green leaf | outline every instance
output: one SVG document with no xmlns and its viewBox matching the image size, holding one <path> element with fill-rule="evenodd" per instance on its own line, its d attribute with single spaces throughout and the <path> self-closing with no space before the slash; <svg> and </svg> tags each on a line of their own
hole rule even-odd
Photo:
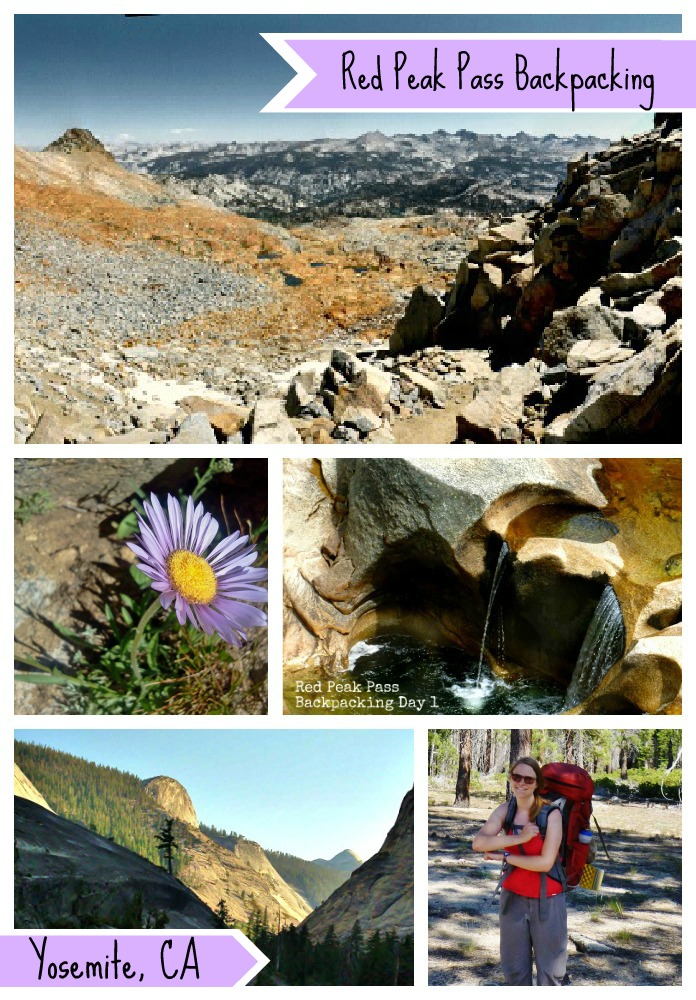
<svg viewBox="0 0 696 1000">
<path fill-rule="evenodd" d="M 25 674 L 14 672 L 14 679 L 29 683 L 42 684 L 54 684 L 64 686 L 72 686 L 99 690 L 100 686 L 78 676 L 69 676 L 57 670 L 52 670 L 51 672 L 38 674 L 31 673 Z"/>
<path fill-rule="evenodd" d="M 31 673 L 25 674 L 14 672 L 14 680 L 36 684 L 43 684 L 70 685 L 76 680 L 59 673 L 39 673 L 35 674 Z"/>
<path fill-rule="evenodd" d="M 35 658 L 29 655 L 23 656 L 15 656 L 15 660 L 28 666 L 34 667 L 44 673 L 50 673 L 52 668 L 46 665 L 41 663 Z"/>
<path fill-rule="evenodd" d="M 138 519 L 135 511 L 131 511 L 122 519 L 118 525 L 116 532 L 117 539 L 125 539 L 138 532 Z"/>
<path fill-rule="evenodd" d="M 151 579 L 134 565 L 130 565 L 129 571 L 132 578 L 141 589 L 151 586 Z"/>
</svg>

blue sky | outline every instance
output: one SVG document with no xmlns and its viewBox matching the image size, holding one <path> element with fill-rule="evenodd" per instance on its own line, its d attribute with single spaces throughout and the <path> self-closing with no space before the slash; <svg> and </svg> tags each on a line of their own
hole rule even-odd
<svg viewBox="0 0 696 1000">
<path fill-rule="evenodd" d="M 130 19 L 119 15 L 18 15 L 15 19 L 15 142 L 28 147 L 42 147 L 73 125 L 88 128 L 109 144 L 129 137 L 138 142 L 217 141 L 347 136 L 378 128 L 388 133 L 468 128 L 476 131 L 512 133 L 519 131 L 595 134 L 613 138 L 649 127 L 651 115 L 540 114 L 518 115 L 501 114 L 381 115 L 258 114 L 259 110 L 290 80 L 293 72 L 260 36 L 259 32 L 421 31 L 534 33 L 649 32 L 680 31 L 681 19 L 678 15 L 558 15 L 365 16 L 267 15 L 169 15 Z"/>
<path fill-rule="evenodd" d="M 175 730 L 17 730 L 17 739 L 38 743 L 145 778 L 163 774 L 183 783 L 192 799 L 199 821 L 237 832 L 269 849 L 280 850 L 311 860 L 317 857 L 329 858 L 349 847 L 364 860 L 377 851 L 395 819 L 403 796 L 413 784 L 413 736 L 411 730 L 204 730 L 181 729 Z"/>
</svg>

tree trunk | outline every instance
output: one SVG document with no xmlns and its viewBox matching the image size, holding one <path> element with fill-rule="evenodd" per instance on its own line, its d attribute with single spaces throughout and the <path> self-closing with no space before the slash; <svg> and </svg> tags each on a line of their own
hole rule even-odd
<svg viewBox="0 0 696 1000">
<path fill-rule="evenodd" d="M 510 767 L 520 758 L 531 755 L 531 729 L 512 729 L 510 732 Z"/>
<path fill-rule="evenodd" d="M 620 749 L 619 763 L 620 771 L 621 776 L 622 780 L 627 780 L 628 776 L 627 759 L 627 755 L 625 747 L 622 745 Z"/>
<path fill-rule="evenodd" d="M 574 730 L 565 730 L 565 763 L 576 764 L 574 738 Z"/>
<path fill-rule="evenodd" d="M 512 729 L 510 732 L 510 754 L 509 765 L 510 769 L 521 757 L 527 757 L 531 755 L 531 729 Z M 506 783 L 506 799 L 510 799 L 512 793 L 509 780 Z"/>
<path fill-rule="evenodd" d="M 461 806 L 468 807 L 470 803 L 471 752 L 471 747 L 472 741 L 470 729 L 459 730 L 459 763 L 455 794 L 454 806 Z"/>
<path fill-rule="evenodd" d="M 484 768 L 486 775 L 491 775 L 494 766 L 492 748 L 493 748 L 492 731 L 489 728 L 486 733 L 485 761 Z"/>
</svg>

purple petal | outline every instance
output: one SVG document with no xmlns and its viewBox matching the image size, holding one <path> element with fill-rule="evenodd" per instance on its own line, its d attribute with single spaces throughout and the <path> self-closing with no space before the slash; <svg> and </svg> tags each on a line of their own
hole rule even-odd
<svg viewBox="0 0 696 1000">
<path fill-rule="evenodd" d="M 261 603 L 266 603 L 268 599 L 268 591 L 264 588 L 241 582 L 230 587 L 221 587 L 218 592 L 221 597 L 234 597 L 235 599 L 246 600 Z"/>
<path fill-rule="evenodd" d="M 216 598 L 212 610 L 222 613 L 235 629 L 245 629 L 266 624 L 267 620 L 265 613 L 255 606 L 241 603 L 226 597 L 221 596 Z"/>
<path fill-rule="evenodd" d="M 247 541 L 248 536 L 241 536 L 239 532 L 235 533 L 219 542 L 211 552 L 208 557 L 209 563 L 213 566 L 224 556 L 228 555 L 244 545 Z"/>
<path fill-rule="evenodd" d="M 180 503 L 178 499 L 169 494 L 167 500 L 167 505 L 169 516 L 169 523 L 174 547 L 177 551 L 183 547 L 183 521 Z"/>
<path fill-rule="evenodd" d="M 250 581 L 259 581 L 267 579 L 268 573 L 266 567 L 258 567 L 254 568 L 248 567 L 242 567 L 232 564 L 231 566 L 222 571 L 215 569 L 216 578 L 226 584 L 231 580 L 240 579 L 244 579 Z"/>
<path fill-rule="evenodd" d="M 173 551 L 173 541 L 168 520 L 156 495 L 153 493 L 151 496 L 151 506 L 146 503 L 143 505 L 149 515 L 151 523 L 156 530 L 158 536 L 163 543 L 168 547 L 168 551 Z"/>
<path fill-rule="evenodd" d="M 192 533 L 200 515 L 196 515 L 196 510 L 193 499 L 190 495 L 187 500 L 185 518 L 184 541 L 184 548 L 190 549 L 191 539 Z"/>
<path fill-rule="evenodd" d="M 175 608 L 178 621 L 181 626 L 185 625 L 187 618 L 188 605 L 181 596 L 181 595 L 177 593 L 175 599 Z"/>
<path fill-rule="evenodd" d="M 205 607 L 200 610 L 201 627 L 210 635 L 214 630 L 229 644 L 233 646 L 241 646 L 246 637 L 243 632 L 237 633 L 232 625 L 224 616 L 211 607 Z"/>
<path fill-rule="evenodd" d="M 208 547 L 217 535 L 219 528 L 218 522 L 214 518 L 210 517 L 210 522 L 204 531 L 201 525 L 201 530 L 199 534 L 199 549 L 197 550 L 197 554 L 201 555 Z"/>
<path fill-rule="evenodd" d="M 153 554 L 157 556 L 165 563 L 168 555 L 172 550 L 165 538 L 157 535 L 153 529 L 145 522 L 141 522 L 140 526 L 141 534 L 141 539 L 145 545 Z"/>
</svg>

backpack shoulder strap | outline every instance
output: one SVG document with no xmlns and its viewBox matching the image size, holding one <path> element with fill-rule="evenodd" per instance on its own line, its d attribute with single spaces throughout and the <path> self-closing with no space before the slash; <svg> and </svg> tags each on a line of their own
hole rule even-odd
<svg viewBox="0 0 696 1000">
<path fill-rule="evenodd" d="M 514 819 L 517 809 L 517 803 L 514 795 L 508 802 L 506 816 L 503 825 L 503 831 L 505 834 L 509 834 L 513 827 Z"/>
<path fill-rule="evenodd" d="M 553 802 L 543 805 L 536 818 L 535 822 L 538 827 L 542 837 L 545 839 L 549 815 L 552 811 L 556 810 L 560 811 L 559 803 Z"/>
</svg>

